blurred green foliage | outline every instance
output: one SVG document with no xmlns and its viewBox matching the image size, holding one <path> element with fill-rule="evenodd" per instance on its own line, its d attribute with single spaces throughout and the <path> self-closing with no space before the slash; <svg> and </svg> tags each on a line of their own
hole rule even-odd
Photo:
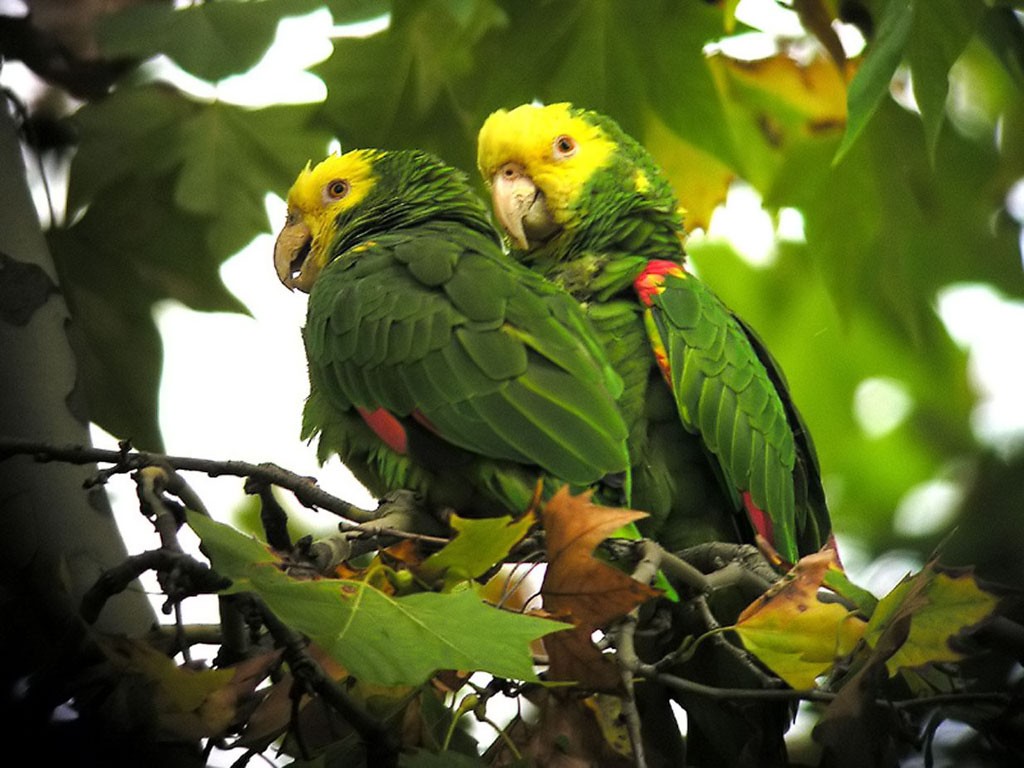
<svg viewBox="0 0 1024 768">
<path fill-rule="evenodd" d="M 270 225 L 264 215 L 264 193 L 284 194 L 300 167 L 324 154 L 332 135 L 345 147 L 418 147 L 434 151 L 474 177 L 475 133 L 489 111 L 535 99 L 569 101 L 610 114 L 648 146 L 672 176 L 694 227 L 704 226 L 731 182 L 744 181 L 759 192 L 769 213 L 792 207 L 803 215 L 804 240 L 776 240 L 770 266 L 753 268 L 724 241 L 694 238 L 690 250 L 697 272 L 761 333 L 784 369 L 818 446 L 838 532 L 857 536 L 874 553 L 894 544 L 892 513 L 908 488 L 961 466 L 985 468 L 969 477 L 990 478 L 994 461 L 970 431 L 970 416 L 978 398 L 968 378 L 965 353 L 952 340 L 935 312 L 938 292 L 954 283 L 985 282 L 1010 299 L 1024 298 L 1018 223 L 1006 208 L 1006 191 L 1024 175 L 1024 37 L 1019 4 L 980 0 L 913 3 L 909 0 L 819 1 L 799 5 L 856 21 L 867 38 L 865 54 L 834 62 L 812 35 L 776 41 L 774 55 L 753 63 L 728 57 L 728 37 L 752 31 L 732 18 L 733 3 L 663 0 L 637 5 L 606 0 L 523 3 L 516 0 L 328 1 L 339 25 L 390 14 L 386 29 L 366 37 L 336 37 L 332 55 L 311 70 L 328 86 L 324 103 L 251 109 L 201 98 L 149 77 L 144 66 L 123 76 L 106 97 L 89 101 L 69 118 L 79 138 L 71 169 L 67 225 L 51 230 L 49 239 L 86 353 L 83 374 L 95 421 L 144 448 L 161 447 L 155 408 L 162 350 L 150 307 L 168 297 L 200 310 L 245 311 L 217 277 L 220 264 Z M 145 60 L 161 52 L 195 76 L 214 80 L 249 69 L 268 48 L 279 19 L 318 7 L 307 0 L 267 0 L 247 3 L 212 2 L 174 10 L 169 3 L 145 4 L 101 20 L 97 38 L 104 55 Z M 899 383 L 911 400 L 908 416 L 884 435 L 870 435 L 854 417 L 853 398 L 862 382 L 875 376 Z M 967 495 L 1007 514 L 1024 508 L 1018 484 L 1004 483 L 1010 496 L 993 500 L 975 490 Z"/>
</svg>

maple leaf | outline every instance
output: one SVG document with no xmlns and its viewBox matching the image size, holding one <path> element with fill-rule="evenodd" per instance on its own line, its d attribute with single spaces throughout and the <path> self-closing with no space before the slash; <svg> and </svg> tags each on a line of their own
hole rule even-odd
<svg viewBox="0 0 1024 768">
<path fill-rule="evenodd" d="M 267 652 L 242 661 L 236 665 L 217 669 L 196 669 L 176 664 L 172 659 L 143 641 L 125 637 L 96 635 L 97 643 L 121 678 L 143 680 L 153 688 L 157 719 L 162 731 L 186 738 L 202 738 L 222 735 L 236 721 L 241 707 L 255 695 L 255 690 L 279 661 L 280 651 Z"/>
<path fill-rule="evenodd" d="M 995 610 L 998 600 L 992 593 L 980 589 L 970 570 L 958 572 L 939 570 L 937 562 L 933 559 L 919 573 L 907 577 L 881 599 L 867 626 L 865 641 L 874 648 L 889 625 L 909 621 L 909 630 L 903 644 L 885 660 L 889 676 L 900 669 L 920 666 L 931 662 L 958 661 L 964 656 L 952 648 L 948 642 L 960 631 L 981 622 Z"/>
<path fill-rule="evenodd" d="M 727 164 L 708 152 L 683 139 L 657 117 L 656 112 L 650 111 L 645 117 L 644 144 L 657 159 L 663 171 L 670 180 L 684 210 L 687 232 L 699 229 L 708 230 L 714 209 L 725 202 L 730 184 L 737 175 Z"/>
<path fill-rule="evenodd" d="M 321 579 L 302 581 L 289 577 L 263 543 L 202 515 L 188 513 L 189 524 L 201 537 L 204 550 L 219 574 L 233 580 L 228 592 L 255 592 L 282 621 L 319 644 L 359 680 L 389 686 L 421 684 L 438 670 L 453 669 L 487 672 L 512 679 L 536 680 L 530 649 L 530 642 L 545 634 L 566 629 L 566 625 L 548 619 L 508 612 L 486 604 L 469 588 L 446 593 L 425 592 L 393 595 L 389 580 L 378 589 L 370 580 Z"/>
<path fill-rule="evenodd" d="M 492 765 L 535 765 L 553 768 L 586 768 L 591 765 L 606 768 L 627 768 L 633 765 L 632 751 L 621 721 L 621 700 L 617 697 L 596 695 L 583 698 L 571 692 L 554 688 L 536 688 L 526 697 L 536 708 L 536 716 L 529 719 L 517 718 L 507 729 L 507 742 Z M 508 748 L 509 742 L 519 749 L 515 759 Z"/>
<path fill-rule="evenodd" d="M 544 641 L 549 654 L 549 674 L 552 679 L 576 681 L 598 690 L 614 689 L 620 685 L 620 676 L 614 664 L 594 646 L 591 637 L 594 632 L 657 595 L 658 591 L 597 559 L 593 553 L 599 543 L 621 528 L 643 517 L 645 513 L 627 509 L 604 507 L 591 502 L 589 491 L 574 497 L 564 486 L 546 504 L 543 513 L 548 563 L 541 589 L 545 609 L 556 617 L 570 619 L 576 627 L 571 631 L 549 636 Z"/>
<path fill-rule="evenodd" d="M 960 631 L 984 621 L 996 607 L 998 598 L 979 587 L 970 570 L 942 571 L 933 559 L 918 573 L 909 575 L 878 602 L 864 631 L 866 650 L 857 661 L 856 671 L 845 681 L 813 732 L 813 737 L 822 747 L 826 762 L 835 765 L 895 765 L 897 750 L 892 734 L 899 729 L 892 711 L 878 704 L 880 693 L 891 675 L 913 669 L 919 683 L 927 684 L 929 662 L 961 660 L 962 656 L 949 643 Z M 849 744 L 857 744 L 860 751 L 852 763 L 849 758 Z"/>
<path fill-rule="evenodd" d="M 288 725 L 296 714 L 296 706 L 307 745 L 319 743 L 311 736 L 311 729 L 303 716 L 306 706 L 315 699 L 308 694 L 300 697 L 297 706 L 293 699 L 295 679 L 285 665 L 258 705 L 249 717 L 244 732 L 234 745 L 241 747 L 261 749 L 287 730 Z M 306 649 L 307 654 L 319 665 L 331 680 L 338 681 L 348 677 L 347 671 L 315 643 L 310 643 Z"/>
<path fill-rule="evenodd" d="M 423 562 L 420 568 L 421 576 L 431 580 L 443 575 L 448 585 L 473 579 L 485 573 L 504 558 L 515 545 L 521 541 L 535 522 L 534 515 L 529 513 L 516 520 L 509 516 L 494 518 L 475 519 L 452 516 L 451 527 L 457 534 L 454 539 Z"/>
<path fill-rule="evenodd" d="M 746 648 L 795 689 L 813 688 L 817 677 L 833 665 L 836 659 L 850 652 L 864 633 L 866 623 L 839 603 L 825 603 L 818 599 L 818 592 L 829 570 L 839 570 L 834 550 L 826 549 L 801 559 L 788 574 L 742 612 L 733 627 Z"/>
</svg>

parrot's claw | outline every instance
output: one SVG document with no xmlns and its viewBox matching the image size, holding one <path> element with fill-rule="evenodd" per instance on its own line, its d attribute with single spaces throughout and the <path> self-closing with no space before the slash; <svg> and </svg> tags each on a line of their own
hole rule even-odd
<svg viewBox="0 0 1024 768">
<path fill-rule="evenodd" d="M 448 536 L 448 529 L 426 503 L 420 494 L 404 489 L 399 489 L 386 494 L 379 502 L 374 520 L 359 526 L 355 530 L 376 535 L 388 531 L 397 531 L 432 536 Z"/>
</svg>

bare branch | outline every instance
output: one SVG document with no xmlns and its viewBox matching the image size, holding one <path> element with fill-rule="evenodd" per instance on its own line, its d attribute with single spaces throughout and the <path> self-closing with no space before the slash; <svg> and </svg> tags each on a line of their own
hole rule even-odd
<svg viewBox="0 0 1024 768">
<path fill-rule="evenodd" d="M 836 699 L 837 693 L 813 689 L 798 690 L 789 688 L 749 689 L 715 687 L 699 683 L 670 674 L 658 672 L 653 666 L 640 664 L 636 671 L 637 674 L 672 689 L 717 700 L 804 701 L 827 704 Z M 945 705 L 959 705 L 985 703 L 1007 706 L 1013 701 L 1011 694 L 995 692 L 963 692 L 957 693 L 939 694 L 908 699 L 878 699 L 876 703 L 880 706 L 893 707 L 897 709 L 907 709 L 924 708 Z"/>
<path fill-rule="evenodd" d="M 642 733 L 642 724 L 635 697 L 634 680 L 634 668 L 639 662 L 634 645 L 634 637 L 637 624 L 637 611 L 634 610 L 617 624 L 615 631 L 616 658 L 619 664 L 619 670 L 626 694 L 622 699 L 623 712 L 633 752 L 634 761 L 637 768 L 647 768 Z"/>
<path fill-rule="evenodd" d="M 703 594 L 710 590 L 710 584 L 705 574 L 682 558 L 667 551 L 662 548 L 660 558 L 662 570 L 671 581 L 684 585 L 691 591 L 698 594 Z"/>
<path fill-rule="evenodd" d="M 53 446 L 44 442 L 26 441 L 2 438 L 0 442 L 0 460 L 16 455 L 31 455 L 39 462 L 58 461 L 75 464 L 104 463 L 114 465 L 101 473 L 96 483 L 103 483 L 110 475 L 132 472 L 147 466 L 169 466 L 175 469 L 202 472 L 212 477 L 229 476 L 252 478 L 284 488 L 292 492 L 300 503 L 310 508 L 318 508 L 358 523 L 370 522 L 376 518 L 376 514 L 344 501 L 321 489 L 314 478 L 299 475 L 271 463 L 256 464 L 235 460 L 223 461 L 131 450 L 116 451 L 82 446 Z"/>
<path fill-rule="evenodd" d="M 230 583 L 203 563 L 188 555 L 164 549 L 158 549 L 131 556 L 119 565 L 104 572 L 93 586 L 83 597 L 80 609 L 81 616 L 89 624 L 94 624 L 109 598 L 121 592 L 143 573 L 151 570 L 160 571 L 176 571 L 187 576 L 189 580 L 189 594 L 215 593 Z M 175 597 L 180 600 L 184 593 Z"/>
</svg>

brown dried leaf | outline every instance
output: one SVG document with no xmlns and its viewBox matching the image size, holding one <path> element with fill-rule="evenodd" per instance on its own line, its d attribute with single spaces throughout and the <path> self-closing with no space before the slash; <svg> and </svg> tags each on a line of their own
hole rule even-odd
<svg viewBox="0 0 1024 768">
<path fill-rule="evenodd" d="M 813 739 L 823 747 L 822 764 L 837 768 L 857 768 L 863 765 L 894 768 L 898 763 L 893 735 L 899 731 L 894 710 L 879 704 L 880 691 L 887 679 L 884 662 L 893 655 L 905 641 L 910 629 L 910 616 L 907 615 L 889 624 L 880 637 L 873 653 L 854 675 L 845 682 L 812 732 Z"/>
<path fill-rule="evenodd" d="M 633 510 L 605 507 L 591 503 L 589 493 L 573 496 L 563 487 L 545 506 L 543 517 L 548 555 L 548 564 L 541 590 L 545 608 L 555 616 L 569 618 L 576 626 L 571 632 L 561 632 L 545 637 L 544 642 L 549 654 L 549 677 L 556 680 L 573 680 L 597 690 L 617 690 L 621 683 L 619 672 L 613 663 L 593 645 L 591 638 L 593 632 L 657 595 L 658 591 L 597 559 L 593 553 L 598 544 L 620 528 L 644 516 Z"/>
<path fill-rule="evenodd" d="M 244 733 L 238 741 L 236 746 L 259 748 L 281 735 L 287 728 L 292 716 L 292 688 L 295 680 L 286 668 L 247 721 Z M 310 643 L 306 652 L 320 665 L 327 676 L 336 681 L 347 677 L 347 671 L 315 643 Z M 303 696 L 299 703 L 300 712 L 313 699 L 309 696 Z"/>
<path fill-rule="evenodd" d="M 622 754 L 620 740 L 616 738 L 609 739 L 609 734 L 602 724 L 602 714 L 592 697 L 580 697 L 564 690 L 548 689 L 535 689 L 528 698 L 539 708 L 536 721 L 531 723 L 521 718 L 510 727 L 508 735 L 518 748 L 523 759 L 517 761 L 505 747 L 490 761 L 490 765 L 503 766 L 527 764 L 555 768 L 589 768 L 596 765 L 605 768 L 626 768 L 633 765 L 632 753 Z"/>
<path fill-rule="evenodd" d="M 660 593 L 597 559 L 593 554 L 598 544 L 620 528 L 645 516 L 646 514 L 627 509 L 604 507 L 591 502 L 589 492 L 574 496 L 563 486 L 545 506 L 543 518 L 548 556 L 548 565 L 541 590 L 546 609 L 554 615 L 571 617 L 575 623 L 597 628 L 627 613 L 638 605 Z"/>
<path fill-rule="evenodd" d="M 577 627 L 573 630 L 550 635 L 544 638 L 543 642 L 548 654 L 549 667 L 548 676 L 551 680 L 564 681 L 575 681 L 580 685 L 591 690 L 607 692 L 621 692 L 623 688 L 622 676 L 611 656 L 600 651 L 591 639 L 591 632 L 585 627 Z"/>
</svg>

